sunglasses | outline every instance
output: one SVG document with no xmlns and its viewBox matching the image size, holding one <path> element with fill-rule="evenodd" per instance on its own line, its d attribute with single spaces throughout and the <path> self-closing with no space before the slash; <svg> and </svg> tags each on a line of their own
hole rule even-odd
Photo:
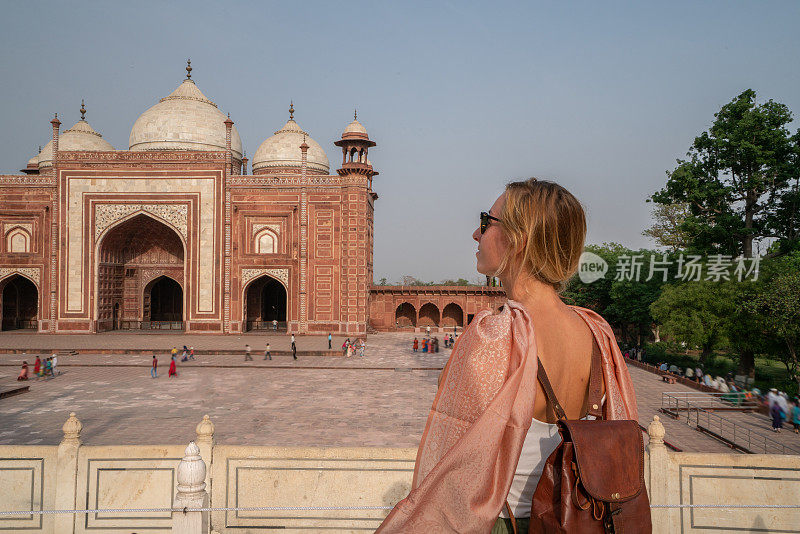
<svg viewBox="0 0 800 534">
<path fill-rule="evenodd" d="M 489 225 L 491 220 L 500 221 L 500 219 L 490 215 L 488 212 L 480 212 L 480 234 L 484 234 Z"/>
</svg>

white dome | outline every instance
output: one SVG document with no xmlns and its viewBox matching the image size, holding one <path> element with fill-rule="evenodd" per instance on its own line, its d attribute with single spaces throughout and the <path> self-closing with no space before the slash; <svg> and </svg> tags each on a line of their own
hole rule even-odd
<svg viewBox="0 0 800 534">
<path fill-rule="evenodd" d="M 83 119 L 82 119 L 69 129 L 59 134 L 59 151 L 115 151 L 114 147 L 109 143 Z M 38 162 L 40 168 L 45 167 L 52 166 L 52 138 L 44 147 L 38 155 Z M 29 163 L 33 163 L 37 157 L 29 159 Z"/>
<path fill-rule="evenodd" d="M 224 123 L 227 118 L 199 89 L 192 80 L 186 79 L 175 91 L 139 116 L 132 128 L 129 139 L 129 148 L 133 151 L 158 150 L 187 150 L 222 151 L 226 150 L 226 128 Z M 242 144 L 237 129 L 233 127 L 231 133 L 231 147 L 234 158 L 242 159 Z"/>
<path fill-rule="evenodd" d="M 329 174 L 329 160 L 321 146 L 304 132 L 294 120 L 290 118 L 283 128 L 262 143 L 256 151 L 252 161 L 253 172 L 259 174 L 265 174 L 272 171 L 281 172 L 300 172 L 302 157 L 300 145 L 305 141 L 309 148 L 307 154 L 307 167 L 310 172 Z"/>
<path fill-rule="evenodd" d="M 346 134 L 358 134 L 367 137 L 367 131 L 365 127 L 355 118 L 345 129 L 342 135 L 343 138 L 347 138 L 349 136 Z"/>
</svg>

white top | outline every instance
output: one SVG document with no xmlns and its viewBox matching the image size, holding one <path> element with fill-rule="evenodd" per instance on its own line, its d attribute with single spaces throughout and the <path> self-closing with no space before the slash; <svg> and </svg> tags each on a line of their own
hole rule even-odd
<svg viewBox="0 0 800 534">
<path fill-rule="evenodd" d="M 508 503 L 516 518 L 525 518 L 531 516 L 531 507 L 533 495 L 542 473 L 546 460 L 562 441 L 556 425 L 542 422 L 534 418 L 526 435 L 512 483 L 507 498 Z M 508 517 L 504 506 L 501 515 L 503 517 Z M 601 399 L 601 404 L 605 403 L 605 395 Z M 595 419 L 592 415 L 582 419 Z"/>
</svg>

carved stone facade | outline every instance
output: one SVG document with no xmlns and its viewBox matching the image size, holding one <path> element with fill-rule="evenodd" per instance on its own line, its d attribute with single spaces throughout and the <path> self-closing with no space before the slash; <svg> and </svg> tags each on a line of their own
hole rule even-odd
<svg viewBox="0 0 800 534">
<path fill-rule="evenodd" d="M 193 333 L 239 333 L 249 329 L 252 317 L 259 322 L 277 320 L 291 332 L 365 334 L 368 326 L 368 297 L 372 276 L 372 212 L 376 196 L 371 190 L 371 175 L 347 172 L 329 176 L 310 174 L 303 163 L 296 174 L 245 176 L 237 174 L 239 162 L 222 151 L 59 151 L 56 142 L 54 164 L 38 174 L 0 176 L 0 228 L 5 233 L 25 233 L 0 245 L 0 280 L 19 275 L 35 283 L 35 290 L 26 288 L 27 310 L 35 309 L 34 325 L 41 332 L 86 333 L 132 328 L 159 328 L 163 322 Z M 58 138 L 58 125 L 54 124 L 54 141 Z"/>
</svg>

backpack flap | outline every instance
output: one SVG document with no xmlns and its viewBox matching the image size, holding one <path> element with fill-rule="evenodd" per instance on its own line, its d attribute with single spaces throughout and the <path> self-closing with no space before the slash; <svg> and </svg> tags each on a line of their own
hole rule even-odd
<svg viewBox="0 0 800 534">
<path fill-rule="evenodd" d="M 574 448 L 575 460 L 582 485 L 588 494 L 598 501 L 623 503 L 639 495 L 644 487 L 644 448 L 642 434 L 637 422 L 632 420 L 560 420 L 558 424 L 564 441 L 572 441 Z"/>
</svg>

